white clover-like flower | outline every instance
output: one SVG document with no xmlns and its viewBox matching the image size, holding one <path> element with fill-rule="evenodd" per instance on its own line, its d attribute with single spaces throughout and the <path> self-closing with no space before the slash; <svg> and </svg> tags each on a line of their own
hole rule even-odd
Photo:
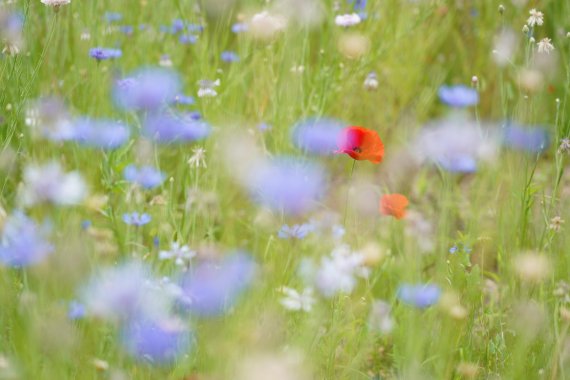
<svg viewBox="0 0 570 380">
<path fill-rule="evenodd" d="M 362 21 L 359 15 L 355 13 L 352 13 L 350 14 L 337 15 L 335 18 L 335 24 L 339 26 L 346 27 L 353 26 L 358 24 Z"/>
<path fill-rule="evenodd" d="M 71 2 L 71 0 L 41 0 L 41 1 L 44 5 L 54 7 L 58 7 L 64 5 L 70 4 Z"/>
<path fill-rule="evenodd" d="M 177 242 L 172 242 L 170 250 L 166 251 L 159 251 L 159 258 L 162 260 L 168 260 L 173 259 L 176 265 L 180 266 L 184 266 L 188 262 L 194 257 L 196 256 L 196 252 L 192 250 L 186 245 L 181 245 Z"/>
<path fill-rule="evenodd" d="M 538 49 L 538 53 L 550 54 L 555 48 L 551 42 L 551 39 L 547 38 L 543 38 L 543 39 L 539 41 L 537 45 Z"/>
<path fill-rule="evenodd" d="M 531 9 L 529 12 L 530 16 L 527 21 L 527 24 L 531 27 L 535 26 L 536 25 L 543 25 L 544 21 L 544 15 L 542 12 L 538 11 L 535 9 Z"/>
<path fill-rule="evenodd" d="M 301 293 L 296 290 L 292 288 L 287 287 L 283 287 L 279 290 L 286 296 L 279 301 L 287 310 L 296 311 L 300 311 L 311 312 L 313 305 L 316 301 L 314 297 L 312 288 L 307 288 Z"/>
<path fill-rule="evenodd" d="M 360 252 L 352 252 L 347 245 L 341 245 L 333 250 L 330 257 L 326 257 L 322 259 L 321 264 L 315 275 L 315 284 L 318 290 L 326 297 L 331 297 L 339 293 L 350 294 L 356 285 L 357 280 L 356 276 L 365 278 L 368 277 L 369 269 L 364 266 L 365 258 Z"/>
<path fill-rule="evenodd" d="M 207 166 L 205 159 L 206 155 L 206 150 L 203 148 L 199 147 L 193 149 L 193 154 L 189 159 L 187 162 L 188 163 L 190 167 L 197 168 L 202 167 L 206 168 Z"/>
</svg>

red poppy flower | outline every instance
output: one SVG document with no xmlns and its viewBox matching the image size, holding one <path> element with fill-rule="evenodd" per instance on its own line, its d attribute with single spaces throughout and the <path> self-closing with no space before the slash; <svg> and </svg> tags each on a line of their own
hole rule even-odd
<svg viewBox="0 0 570 380">
<path fill-rule="evenodd" d="M 350 126 L 342 130 L 339 136 L 337 145 L 339 149 L 337 153 L 345 153 L 356 160 L 367 160 L 377 164 L 382 161 L 384 153 L 384 146 L 382 141 L 376 131 L 357 126 Z"/>
<path fill-rule="evenodd" d="M 404 195 L 395 193 L 396 194 L 387 194 L 383 195 L 380 201 L 380 212 L 385 215 L 391 215 L 397 219 L 401 219 L 405 217 L 406 211 L 406 207 L 408 206 L 409 202 L 407 198 Z"/>
</svg>

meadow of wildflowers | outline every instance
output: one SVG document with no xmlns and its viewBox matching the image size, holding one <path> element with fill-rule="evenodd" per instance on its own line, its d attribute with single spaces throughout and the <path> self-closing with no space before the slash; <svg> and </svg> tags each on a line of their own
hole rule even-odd
<svg viewBox="0 0 570 380">
<path fill-rule="evenodd" d="M 570 379 L 570 236 L 566 222 L 570 216 L 570 0 L 90 0 L 0 0 L 0 379 L 174 379 L 178 380 L 439 379 Z"/>
</svg>

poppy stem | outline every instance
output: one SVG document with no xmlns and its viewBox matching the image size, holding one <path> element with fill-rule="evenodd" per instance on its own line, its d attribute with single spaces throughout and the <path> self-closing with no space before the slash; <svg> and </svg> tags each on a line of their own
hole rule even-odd
<svg viewBox="0 0 570 380">
<path fill-rule="evenodd" d="M 352 178 L 354 171 L 356 163 L 356 160 L 353 160 L 353 162 L 349 178 L 349 184 L 347 190 L 345 205 L 345 208 L 343 220 L 343 226 L 347 227 L 346 226 L 346 222 L 348 211 L 348 205 L 350 190 L 350 183 L 352 182 Z"/>
</svg>

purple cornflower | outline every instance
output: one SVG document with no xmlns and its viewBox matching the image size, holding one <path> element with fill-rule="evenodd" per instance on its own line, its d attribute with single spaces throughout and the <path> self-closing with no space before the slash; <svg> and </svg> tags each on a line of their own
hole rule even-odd
<svg viewBox="0 0 570 380">
<path fill-rule="evenodd" d="M 198 40 L 198 36 L 191 34 L 183 34 L 179 36 L 179 42 L 182 44 L 195 44 Z"/>
<path fill-rule="evenodd" d="M 174 34 L 178 33 L 184 30 L 185 28 L 184 21 L 180 19 L 174 19 L 171 26 L 171 32 Z"/>
<path fill-rule="evenodd" d="M 181 300 L 182 306 L 193 314 L 204 317 L 220 315 L 224 313 L 235 304 L 237 298 L 253 281 L 256 265 L 248 254 L 237 252 L 217 261 L 205 261 L 193 267 L 184 278 L 181 285 L 184 295 Z"/>
<path fill-rule="evenodd" d="M 353 8 L 353 9 L 357 11 L 361 11 L 365 9 L 366 8 L 367 0 L 347 0 L 348 4 L 350 4 Z"/>
<path fill-rule="evenodd" d="M 163 106 L 172 102 L 176 95 L 180 93 L 180 79 L 177 73 L 171 70 L 162 68 L 145 68 L 137 71 L 125 78 L 115 82 L 113 93 L 113 97 L 117 106 L 126 110 L 145 110 L 149 111 L 156 110 Z"/>
<path fill-rule="evenodd" d="M 546 150 L 550 143 L 550 139 L 548 131 L 544 128 L 540 127 L 529 127 L 527 128 L 515 125 L 508 125 L 503 128 L 503 144 L 508 147 L 514 149 L 534 153 L 540 153 Z"/>
<path fill-rule="evenodd" d="M 310 232 L 314 231 L 315 227 L 309 223 L 301 224 L 302 225 L 297 224 L 290 226 L 286 224 L 282 226 L 278 233 L 278 237 L 282 239 L 302 239 L 306 237 Z"/>
<path fill-rule="evenodd" d="M 123 326 L 121 335 L 123 344 L 128 353 L 132 356 L 140 360 L 148 361 L 153 364 L 167 364 L 172 362 L 182 354 L 188 352 L 192 347 L 193 336 L 189 329 L 177 318 L 169 317 L 156 321 L 148 319 L 136 319 L 128 322 Z"/>
<path fill-rule="evenodd" d="M 258 123 L 257 128 L 261 133 L 266 132 L 272 129 L 272 126 L 270 124 L 263 122 L 259 124 Z"/>
<path fill-rule="evenodd" d="M 204 30 L 204 26 L 199 24 L 188 24 L 186 28 L 187 31 L 193 33 L 200 33 Z"/>
<path fill-rule="evenodd" d="M 32 220 L 20 212 L 16 212 L 6 220 L 0 240 L 0 262 L 8 266 L 18 268 L 29 266 L 43 261 L 54 249 L 52 245 L 46 238 L 48 231 L 47 225 L 40 227 Z"/>
<path fill-rule="evenodd" d="M 134 30 L 134 27 L 130 25 L 124 25 L 120 27 L 120 31 L 124 34 L 129 36 L 133 34 Z"/>
<path fill-rule="evenodd" d="M 134 212 L 130 213 L 125 213 L 122 218 L 125 223 L 129 225 L 140 226 L 147 224 L 151 221 L 151 216 L 146 213 L 139 214 L 138 212 Z"/>
<path fill-rule="evenodd" d="M 161 185 L 165 179 L 165 177 L 163 173 L 153 167 L 149 166 L 143 166 L 138 168 L 134 165 L 130 165 L 125 168 L 124 172 L 124 176 L 125 180 L 136 184 L 146 189 L 151 189 L 157 187 Z"/>
<path fill-rule="evenodd" d="M 397 295 L 400 300 L 406 304 L 421 308 L 426 308 L 438 302 L 442 290 L 436 285 L 432 284 L 402 284 L 397 291 Z"/>
<path fill-rule="evenodd" d="M 80 144 L 90 147 L 104 149 L 115 149 L 125 144 L 128 140 L 130 136 L 130 128 L 121 122 L 117 121 L 102 119 L 96 119 L 82 118 L 75 121 L 74 126 L 74 140 Z"/>
<path fill-rule="evenodd" d="M 235 62 L 239 62 L 240 60 L 240 58 L 238 54 L 232 51 L 225 51 L 221 53 L 221 59 L 222 61 L 230 63 Z"/>
<path fill-rule="evenodd" d="M 122 52 L 120 49 L 106 48 L 100 47 L 97 47 L 90 49 L 89 54 L 90 56 L 98 61 L 105 60 L 120 58 L 122 56 Z"/>
<path fill-rule="evenodd" d="M 68 305 L 68 314 L 67 312 L 68 319 L 72 320 L 76 320 L 84 318 L 86 314 L 86 310 L 84 305 L 81 303 L 77 301 L 71 301 Z"/>
<path fill-rule="evenodd" d="M 248 186 L 251 195 L 255 201 L 276 211 L 297 215 L 309 211 L 315 207 L 320 199 L 324 194 L 326 189 L 326 182 L 323 168 L 317 165 L 285 157 L 281 157 L 268 162 L 260 167 L 258 171 L 254 173 Z"/>
<path fill-rule="evenodd" d="M 345 124 L 337 120 L 328 118 L 310 118 L 302 120 L 295 124 L 292 130 L 292 139 L 295 146 L 307 152 L 320 155 L 328 155 L 338 150 L 338 141 L 339 135 Z"/>
<path fill-rule="evenodd" d="M 476 89 L 462 85 L 457 85 L 453 86 L 441 86 L 438 91 L 438 95 L 441 101 L 446 104 L 452 107 L 461 108 L 471 106 L 478 104 L 479 100 L 479 95 Z"/>
<path fill-rule="evenodd" d="M 190 142 L 200 140 L 205 138 L 211 133 L 211 128 L 208 123 L 201 120 L 196 120 L 192 114 L 186 113 L 175 114 L 169 113 L 158 113 L 147 116 L 143 126 L 143 132 L 147 137 L 151 138 L 160 143 Z"/>
</svg>

